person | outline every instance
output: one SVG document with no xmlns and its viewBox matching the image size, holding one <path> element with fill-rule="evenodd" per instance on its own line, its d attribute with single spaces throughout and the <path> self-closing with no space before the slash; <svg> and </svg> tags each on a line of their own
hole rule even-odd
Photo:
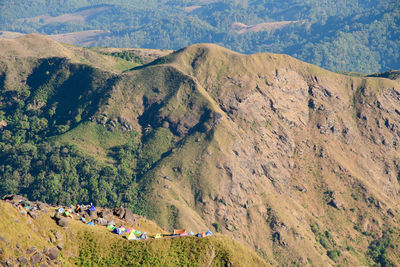
<svg viewBox="0 0 400 267">
<path fill-rule="evenodd" d="M 78 204 L 76 204 L 75 211 L 76 213 L 80 213 L 81 211 L 81 206 Z"/>
</svg>

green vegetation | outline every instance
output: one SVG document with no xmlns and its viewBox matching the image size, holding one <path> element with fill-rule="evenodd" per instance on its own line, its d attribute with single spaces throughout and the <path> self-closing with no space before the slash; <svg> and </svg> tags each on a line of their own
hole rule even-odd
<svg viewBox="0 0 400 267">
<path fill-rule="evenodd" d="M 369 73 L 400 68 L 399 39 L 399 6 L 397 1 L 361 0 L 350 1 L 342 0 L 332 2 L 315 0 L 302 1 L 292 0 L 283 2 L 279 1 L 242 0 L 238 1 L 223 0 L 213 1 L 187 0 L 165 1 L 134 1 L 126 0 L 114 1 L 104 0 L 68 1 L 68 3 L 53 1 L 22 1 L 12 0 L 0 4 L 0 30 L 16 31 L 27 33 L 33 32 L 51 34 L 55 34 L 88 30 L 104 30 L 110 32 L 93 40 L 92 45 L 118 47 L 136 47 L 176 49 L 195 43 L 206 42 L 216 43 L 240 52 L 251 53 L 268 51 L 288 54 L 331 70 L 359 72 Z M 238 22 L 248 25 L 255 25 L 267 22 L 286 22 L 294 22 L 282 27 L 271 27 L 261 31 L 249 31 L 239 34 L 232 28 L 233 23 Z M 44 15 L 57 16 L 81 11 L 84 21 L 72 20 L 49 20 L 45 17 L 34 20 L 23 20 L 27 18 Z M 137 63 L 141 61 L 128 53 L 112 53 L 112 55 Z"/>
<path fill-rule="evenodd" d="M 310 225 L 311 230 L 314 234 L 317 242 L 321 244 L 323 248 L 327 250 L 327 256 L 333 260 L 333 261 L 337 261 L 337 260 L 341 255 L 341 251 L 337 249 L 336 250 L 337 245 L 331 234 L 329 230 L 323 231 L 322 232 L 318 224 L 314 223 Z"/>
<path fill-rule="evenodd" d="M 372 259 L 376 264 L 377 266 L 381 266 L 383 267 L 388 266 L 392 266 L 396 265 L 388 259 L 388 250 L 392 245 L 393 247 L 393 237 L 392 239 L 393 230 L 388 230 L 383 232 L 382 237 L 372 242 L 369 247 L 367 253 Z"/>
</svg>

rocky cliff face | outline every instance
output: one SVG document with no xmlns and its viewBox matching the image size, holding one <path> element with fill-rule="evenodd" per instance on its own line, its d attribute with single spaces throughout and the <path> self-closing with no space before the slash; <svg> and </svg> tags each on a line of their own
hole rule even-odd
<svg viewBox="0 0 400 267">
<path fill-rule="evenodd" d="M 367 248 L 374 238 L 369 233 L 379 237 L 384 229 L 392 228 L 396 224 L 399 190 L 399 111 L 400 103 L 398 82 L 386 79 L 350 77 L 329 72 L 286 56 L 265 54 L 242 56 L 212 45 L 196 45 L 178 52 L 165 64 L 184 74 L 192 85 L 192 91 L 177 91 L 176 97 L 191 99 L 195 93 L 205 100 L 213 116 L 203 117 L 204 121 L 195 120 L 192 125 L 185 122 L 191 115 L 190 103 L 180 120 L 187 127 L 178 147 L 158 163 L 143 179 L 150 184 L 147 191 L 150 205 L 159 206 L 159 211 L 153 216 L 165 224 L 172 223 L 166 219 L 171 213 L 178 218 L 172 222 L 181 225 L 212 224 L 223 232 L 251 245 L 273 263 L 296 262 L 303 265 L 309 262 L 319 265 L 333 264 L 332 260 L 353 265 L 360 265 L 366 258 Z M 354 247 L 358 254 L 354 255 L 346 250 L 346 246 Z M 320 232 L 325 233 L 328 244 L 321 241 Z M 163 179 L 166 175 L 174 178 L 173 182 Z M 332 256 L 333 251 L 339 251 L 340 257 Z M 320 230 L 313 230 L 313 226 L 318 225 Z"/>
</svg>

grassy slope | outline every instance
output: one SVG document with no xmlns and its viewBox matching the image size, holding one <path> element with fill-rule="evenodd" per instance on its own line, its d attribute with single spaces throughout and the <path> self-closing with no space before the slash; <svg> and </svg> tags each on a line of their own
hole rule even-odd
<svg viewBox="0 0 400 267">
<path fill-rule="evenodd" d="M 0 234 L 8 244 L 0 242 L 0 247 L 3 251 L 0 259 L 16 258 L 24 254 L 20 249 L 16 248 L 17 243 L 23 252 L 34 245 L 40 252 L 45 247 L 55 246 L 49 240 L 57 230 L 63 237 L 57 242 L 63 244 L 63 249 L 58 259 L 65 266 L 77 265 L 82 266 L 170 266 L 225 266 L 228 262 L 235 266 L 267 266 L 257 255 L 238 243 L 227 237 L 219 235 L 213 237 L 200 239 L 195 237 L 171 238 L 143 241 L 129 241 L 111 233 L 106 227 L 98 226 L 91 227 L 84 224 L 79 221 L 69 220 L 70 224 L 65 228 L 58 227 L 50 217 L 53 212 L 51 208 L 46 214 L 39 212 L 39 217 L 35 221 L 26 215 L 21 215 L 16 208 L 12 207 L 9 203 L 0 202 Z M 151 231 L 150 234 L 163 231 L 149 221 L 142 219 L 140 231 Z"/>
</svg>

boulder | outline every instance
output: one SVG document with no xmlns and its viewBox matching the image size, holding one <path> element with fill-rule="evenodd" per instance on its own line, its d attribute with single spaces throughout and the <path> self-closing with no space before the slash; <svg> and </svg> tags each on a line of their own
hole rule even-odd
<svg viewBox="0 0 400 267">
<path fill-rule="evenodd" d="M 109 209 L 105 209 L 99 212 L 98 213 L 98 217 L 103 218 L 107 218 L 107 217 L 112 215 L 112 211 Z"/>
<path fill-rule="evenodd" d="M 64 227 L 68 226 L 69 223 L 67 219 L 65 218 L 61 218 L 56 221 L 58 226 Z"/>
<path fill-rule="evenodd" d="M 134 223 L 135 222 L 135 218 L 133 213 L 129 208 L 125 208 L 125 213 L 123 218 L 128 222 L 130 223 Z"/>
<path fill-rule="evenodd" d="M 107 226 L 108 222 L 106 219 L 102 218 L 99 218 L 95 220 L 95 224 L 97 224 L 103 226 Z"/>
<path fill-rule="evenodd" d="M 27 215 L 27 210 L 26 212 L 25 208 L 20 208 L 19 211 L 20 214 L 23 215 Z"/>
<path fill-rule="evenodd" d="M 28 211 L 28 215 L 33 219 L 36 220 L 38 216 L 36 212 L 32 211 Z"/>
<path fill-rule="evenodd" d="M 54 234 L 54 235 L 57 240 L 61 240 L 63 237 L 63 235 L 58 231 L 57 230 Z"/>
<path fill-rule="evenodd" d="M 95 211 L 89 211 L 89 216 L 94 219 L 95 218 L 97 218 L 97 212 Z"/>
<path fill-rule="evenodd" d="M 42 253 L 38 252 L 36 252 L 33 256 L 32 254 L 30 261 L 31 261 L 31 265 L 34 265 L 40 263 L 43 257 Z"/>
<path fill-rule="evenodd" d="M 0 241 L 6 245 L 8 245 L 8 241 L 2 236 L 0 236 Z"/>
<path fill-rule="evenodd" d="M 3 200 L 12 202 L 13 203 L 19 203 L 21 201 L 28 201 L 25 197 L 18 195 L 17 195 L 9 194 L 11 195 L 7 195 L 3 197 Z"/>
<path fill-rule="evenodd" d="M 29 263 L 26 257 L 22 256 L 21 256 L 17 258 L 18 262 L 22 265 L 24 266 L 28 266 L 29 264 Z"/>
<path fill-rule="evenodd" d="M 36 203 L 38 210 L 44 211 L 46 207 L 46 204 L 45 204 L 41 202 L 36 202 Z"/>
<path fill-rule="evenodd" d="M 14 265 L 13 260 L 11 259 L 7 259 L 4 264 L 4 266 L 9 267 L 13 267 Z"/>
<path fill-rule="evenodd" d="M 122 207 L 118 207 L 120 208 L 115 208 L 114 211 L 114 215 L 117 216 L 122 219 L 124 217 L 125 213 L 125 209 Z"/>
<path fill-rule="evenodd" d="M 31 254 L 37 251 L 37 248 L 33 246 L 32 247 L 26 250 L 26 254 Z"/>
<path fill-rule="evenodd" d="M 59 250 L 55 247 L 53 247 L 49 249 L 48 250 L 46 254 L 46 256 L 47 256 L 51 259 L 49 260 L 54 260 L 58 258 L 59 254 Z"/>
</svg>

